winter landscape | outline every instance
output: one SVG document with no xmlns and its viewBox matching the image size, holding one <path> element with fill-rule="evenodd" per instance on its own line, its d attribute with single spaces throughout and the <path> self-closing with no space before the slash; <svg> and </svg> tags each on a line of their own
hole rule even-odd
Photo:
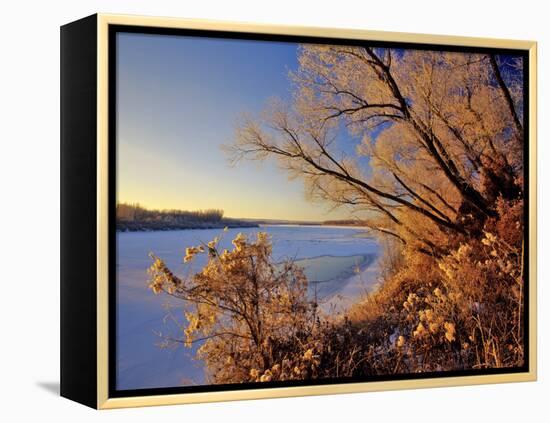
<svg viewBox="0 0 550 423">
<path fill-rule="evenodd" d="M 363 44 L 336 45 L 127 33 L 117 34 L 116 281 L 116 390 L 132 390 L 205 385 L 294 383 L 329 380 L 344 382 L 422 373 L 431 376 L 453 372 L 519 368 L 525 364 L 524 179 L 524 57 L 501 51 L 443 51 Z"/>
</svg>

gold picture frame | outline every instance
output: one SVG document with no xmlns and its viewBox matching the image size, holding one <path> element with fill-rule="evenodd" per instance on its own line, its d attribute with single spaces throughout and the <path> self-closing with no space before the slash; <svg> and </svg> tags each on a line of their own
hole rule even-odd
<svg viewBox="0 0 550 423">
<path fill-rule="evenodd" d="M 95 277 L 93 309 L 89 317 L 95 328 L 93 335 L 75 335 L 76 331 L 62 321 L 62 395 L 99 409 L 269 398 L 440 387 L 515 382 L 535 381 L 537 377 L 537 297 L 536 293 L 537 209 L 537 157 L 536 153 L 537 73 L 537 42 L 512 40 L 345 29 L 266 25 L 203 20 L 104 14 L 97 14 L 87 20 L 88 32 L 78 35 L 78 22 L 66 25 L 67 37 L 87 39 L 90 44 L 80 46 L 77 41 L 65 51 L 68 63 L 77 49 L 97 46 L 94 52 L 96 68 L 92 71 L 96 78 L 94 92 L 96 108 L 93 123 L 96 132 L 89 136 L 94 139 L 95 173 L 89 176 L 96 186 L 89 199 L 96 207 L 91 219 L 95 230 L 94 250 L 89 257 L 95 257 L 92 263 L 88 263 Z M 111 216 L 109 209 L 109 146 L 109 59 L 109 30 L 110 26 L 135 26 L 156 29 L 179 29 L 323 38 L 447 46 L 522 50 L 528 53 L 529 64 L 528 85 L 528 104 L 529 182 L 528 227 L 529 240 L 528 329 L 528 370 L 524 372 L 395 380 L 303 386 L 274 387 L 174 394 L 119 397 L 109 397 L 109 315 L 111 304 L 109 296 L 109 228 Z M 77 363 L 63 365 L 63 356 L 68 360 L 78 351 L 72 345 L 79 342 L 75 336 L 94 336 L 93 340 L 86 338 L 85 342 L 93 343 L 96 350 L 85 362 L 95 376 L 95 384 L 89 381 L 73 382 L 72 375 L 76 370 Z M 71 270 L 69 268 L 62 277 L 62 291 L 69 284 Z M 67 108 L 64 115 L 62 107 L 62 119 L 68 125 L 73 116 Z M 62 311 L 69 320 L 75 311 L 62 305 Z M 61 248 L 70 249 L 72 245 L 68 239 Z M 67 152 L 65 161 L 70 162 L 73 153 Z M 67 302 L 75 296 L 67 289 Z M 70 70 L 66 70 L 65 78 L 73 77 Z M 69 84 L 64 93 L 75 87 Z M 67 129 L 65 137 L 73 136 Z M 64 176 L 71 176 L 70 168 Z M 70 202 L 68 188 L 65 195 Z"/>
</svg>

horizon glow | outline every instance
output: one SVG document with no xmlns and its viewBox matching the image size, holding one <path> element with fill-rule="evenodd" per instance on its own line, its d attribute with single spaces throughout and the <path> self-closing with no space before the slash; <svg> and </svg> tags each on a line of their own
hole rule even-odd
<svg viewBox="0 0 550 423">
<path fill-rule="evenodd" d="M 117 203 L 137 203 L 149 209 L 179 209 L 183 210 L 222 209 L 226 217 L 314 221 L 349 218 L 346 209 L 332 210 L 326 205 L 306 201 L 303 184 L 300 180 L 292 180 L 271 161 L 259 162 L 242 161 L 235 167 L 230 166 L 221 144 L 231 144 L 236 121 L 242 112 L 258 113 L 269 98 L 275 96 L 289 101 L 292 95 L 288 72 L 297 68 L 297 43 L 222 39 L 169 35 L 118 33 L 117 41 Z"/>
</svg>

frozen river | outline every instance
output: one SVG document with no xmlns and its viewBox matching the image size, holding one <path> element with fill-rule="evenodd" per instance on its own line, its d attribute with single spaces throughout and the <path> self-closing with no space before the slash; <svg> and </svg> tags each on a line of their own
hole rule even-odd
<svg viewBox="0 0 550 423">
<path fill-rule="evenodd" d="M 171 349 L 162 349 L 157 345 L 160 341 L 159 333 L 178 336 L 175 325 L 167 318 L 167 307 L 179 305 L 176 301 L 163 294 L 155 295 L 147 288 L 147 269 L 151 263 L 148 253 L 153 251 L 177 274 L 183 274 L 191 270 L 182 261 L 186 247 L 209 241 L 223 232 L 219 229 L 206 230 L 191 230 L 117 233 L 117 389 L 133 389 L 171 387 L 204 383 L 202 363 L 193 359 L 196 348 L 188 349 L 182 346 Z M 376 287 L 378 275 L 378 246 L 375 241 L 367 237 L 361 229 L 346 227 L 272 225 L 259 228 L 231 229 L 224 235 L 219 248 L 231 248 L 231 240 L 240 232 L 255 238 L 255 232 L 266 231 L 272 236 L 274 260 L 278 262 L 292 257 L 304 269 L 310 283 L 310 296 L 317 295 L 325 313 L 339 313 L 360 296 Z M 194 270 L 200 270 L 207 258 L 200 254 L 191 264 Z"/>
</svg>

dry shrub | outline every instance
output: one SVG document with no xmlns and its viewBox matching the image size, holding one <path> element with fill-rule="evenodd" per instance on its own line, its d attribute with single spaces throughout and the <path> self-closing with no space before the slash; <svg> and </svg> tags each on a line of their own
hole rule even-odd
<svg viewBox="0 0 550 423">
<path fill-rule="evenodd" d="M 152 255 L 153 263 L 149 269 L 150 279 L 149 287 L 157 294 L 163 292 L 182 301 L 187 325 L 181 325 L 181 334 L 164 340 L 168 343 L 181 343 L 188 347 L 200 343 L 196 356 L 205 361 L 210 381 L 216 383 L 297 379 L 316 377 L 315 369 L 316 359 L 314 353 L 317 343 L 313 335 L 317 332 L 316 304 L 307 299 L 307 281 L 302 270 L 291 261 L 276 264 L 271 259 L 272 248 L 271 241 L 266 233 L 259 232 L 256 239 L 250 239 L 239 233 L 233 242 L 232 250 L 220 250 L 218 246 L 220 238 L 186 249 L 185 262 L 193 261 L 198 254 L 208 255 L 207 264 L 198 272 L 184 278 L 174 275 L 161 259 Z"/>
<path fill-rule="evenodd" d="M 463 243 L 447 255 L 437 258 L 409 250 L 404 251 L 405 265 L 388 278 L 380 290 L 352 308 L 349 314 L 355 325 L 379 331 L 378 345 L 383 346 L 387 343 L 382 338 L 391 332 L 391 346 L 379 360 L 387 362 L 378 369 L 383 373 L 402 372 L 435 371 L 522 366 L 524 362 L 523 305 L 524 297 L 522 231 L 522 210 L 520 201 L 507 202 L 499 198 L 497 205 L 498 217 L 487 221 L 481 239 Z"/>
</svg>

